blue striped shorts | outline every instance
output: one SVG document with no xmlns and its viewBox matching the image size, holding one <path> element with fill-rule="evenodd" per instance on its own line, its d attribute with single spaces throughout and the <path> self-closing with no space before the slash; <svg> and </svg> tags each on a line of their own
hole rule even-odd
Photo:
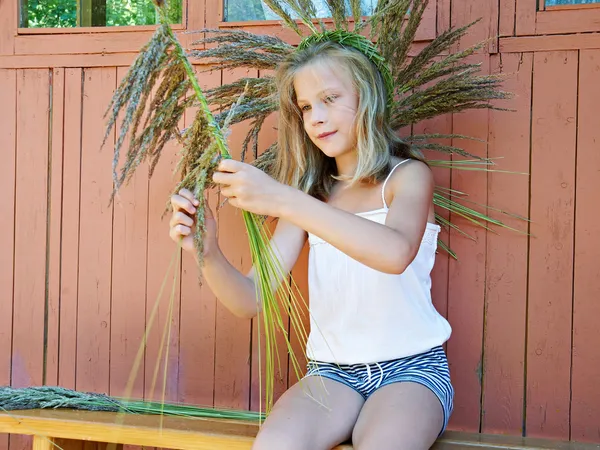
<svg viewBox="0 0 600 450">
<path fill-rule="evenodd" d="M 439 400 L 443 408 L 444 420 L 440 435 L 444 432 L 453 409 L 454 390 L 451 382 L 449 369 L 446 355 L 442 347 L 438 346 L 424 353 L 378 363 L 362 364 L 340 364 L 316 361 L 309 361 L 306 376 L 320 376 L 337 381 L 348 386 L 362 395 L 365 400 L 378 389 L 389 384 L 400 382 L 412 382 L 420 384 L 430 389 Z"/>
</svg>

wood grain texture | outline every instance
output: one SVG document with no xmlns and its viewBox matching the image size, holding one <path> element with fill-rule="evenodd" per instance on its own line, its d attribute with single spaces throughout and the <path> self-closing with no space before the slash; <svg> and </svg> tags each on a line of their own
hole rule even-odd
<svg viewBox="0 0 600 450">
<path fill-rule="evenodd" d="M 12 385 L 18 387 L 41 385 L 43 381 L 45 309 L 46 305 L 46 264 L 48 165 L 49 134 L 48 130 L 49 118 L 49 71 L 41 70 L 17 71 L 17 144 L 16 167 L 15 245 L 14 266 L 14 308 L 13 319 L 18 325 L 13 330 Z"/>
<path fill-rule="evenodd" d="M 491 210 L 489 215 L 524 233 L 501 229 L 487 235 L 486 277 L 486 305 L 484 351 L 484 382 L 482 416 L 482 431 L 490 433 L 508 433 L 518 435 L 522 434 L 525 366 L 525 328 L 526 320 L 528 239 L 526 235 L 528 223 Z M 497 169 L 520 173 L 516 174 L 491 172 L 488 176 L 488 205 L 524 218 L 528 216 L 529 201 L 530 115 L 533 54 L 512 55 L 492 56 L 491 63 L 492 73 L 502 73 L 508 76 L 503 88 L 514 94 L 514 98 L 496 104 L 516 111 L 489 111 L 489 138 L 488 157 L 495 158 Z"/>
<path fill-rule="evenodd" d="M 179 376 L 179 401 L 190 404 L 213 405 L 215 356 L 215 331 L 217 300 L 206 283 L 199 280 L 201 274 L 193 256 L 184 252 L 182 256 L 181 287 L 181 318 L 180 341 Z M 221 82 L 221 75 L 219 71 L 209 74 L 203 74 L 199 76 L 202 90 L 219 86 Z M 213 190 L 209 197 L 209 204 L 214 214 L 218 205 L 218 194 Z M 196 112 L 196 108 L 186 111 L 186 127 L 192 125 Z"/>
<path fill-rule="evenodd" d="M 61 251 L 60 320 L 59 363 L 58 384 L 74 390 L 76 382 L 77 338 L 78 322 L 77 318 L 79 281 L 80 192 L 81 174 L 81 154 L 82 150 L 81 139 L 82 111 L 83 94 L 82 81 L 83 69 L 65 69 L 64 138 L 62 217 Z"/>
<path fill-rule="evenodd" d="M 13 310 L 14 249 L 15 215 L 16 149 L 17 103 L 17 70 L 0 70 L 0 96 L 3 100 L 4 104 L 0 111 L 0 146 L 3 150 L 3 162 L 0 166 L 0 190 L 3 194 L 0 204 L 0 246 L 3 250 L 0 255 L 0 385 L 11 385 Z M 3 434 L 0 438 L 0 450 L 8 450 L 9 437 Z"/>
<path fill-rule="evenodd" d="M 138 169 L 128 184 L 121 188 L 114 200 L 112 255 L 112 276 L 110 346 L 110 383 L 109 390 L 111 395 L 138 398 L 142 398 L 144 393 L 144 370 L 143 359 L 140 367 L 134 369 L 134 362 L 142 344 L 145 328 L 146 288 L 147 283 L 146 276 L 148 209 L 148 182 L 147 167 L 144 163 Z M 124 142 L 120 157 L 119 170 L 124 161 L 127 147 L 130 141 L 129 135 Z M 117 82 L 120 83 L 126 73 L 125 68 L 117 68 Z M 110 140 L 102 150 L 110 154 L 114 148 L 114 140 Z"/>
<path fill-rule="evenodd" d="M 104 134 L 104 128 L 100 125 L 104 123 L 103 115 L 116 86 L 116 68 L 103 68 L 101 69 L 86 69 L 83 75 L 82 134 L 80 194 L 79 291 L 78 299 L 76 385 L 77 390 L 107 393 L 109 391 L 110 381 L 111 272 L 112 268 L 112 239 L 113 207 L 109 203 L 112 186 L 111 168 L 112 164 L 112 152 L 100 148 Z"/>
<path fill-rule="evenodd" d="M 571 352 L 571 334 L 574 213 L 577 82 L 577 52 L 536 53 L 534 60 L 534 83 L 532 111 L 531 199 L 530 216 L 532 220 L 530 246 L 528 299 L 526 424 L 528 436 L 565 438 L 569 436 L 569 415 Z M 559 82 L 563 89 L 555 89 Z"/>
<path fill-rule="evenodd" d="M 449 270 L 448 305 L 448 319 L 453 329 L 453 333 L 448 343 L 447 348 L 453 382 L 455 389 L 454 411 L 450 422 L 451 428 L 466 431 L 478 431 L 480 424 L 482 365 L 482 349 L 484 325 L 484 318 L 486 230 L 472 225 L 459 217 L 451 215 L 451 220 L 469 234 L 473 239 L 466 238 L 454 230 L 450 231 L 450 246 L 458 255 L 458 261 L 451 260 Z M 487 176 L 486 172 L 453 170 L 451 187 L 461 192 L 469 193 L 468 201 L 483 204 L 487 203 Z M 453 133 L 470 136 L 485 140 L 487 138 L 488 126 L 487 111 L 482 110 L 454 114 L 453 123 Z M 461 140 L 453 143 L 474 154 L 485 157 L 487 153 L 486 145 L 482 142 Z M 489 57 L 483 57 L 481 74 L 489 73 Z"/>
<path fill-rule="evenodd" d="M 537 0 L 516 0 L 516 14 L 515 18 L 516 24 L 516 36 L 533 35 L 536 33 L 536 22 L 537 4 Z"/>
<path fill-rule="evenodd" d="M 579 61 L 578 124 L 576 167 L 576 191 L 574 263 L 572 354 L 571 429 L 570 438 L 579 441 L 599 442 L 600 436 L 600 429 L 598 421 L 600 414 L 600 392 L 594 380 L 600 379 L 600 354 L 597 349 L 598 337 L 598 329 L 596 318 L 600 316 L 600 267 L 597 263 L 597 259 L 600 254 L 600 221 L 598 217 L 598 192 L 600 192 L 600 122 L 595 111 L 600 101 L 600 91 L 597 86 L 600 75 L 600 50 L 581 51 Z"/>
<path fill-rule="evenodd" d="M 0 4 L 0 55 L 12 55 L 14 52 L 14 39 L 17 32 L 17 15 L 18 17 L 17 8 L 17 1 L 2 1 Z"/>
<path fill-rule="evenodd" d="M 62 208 L 63 182 L 63 150 L 64 116 L 65 78 L 64 69 L 53 69 L 52 74 L 50 137 L 49 186 L 48 239 L 49 243 L 48 247 L 47 302 L 47 323 L 45 384 L 54 385 L 58 384 L 60 328 L 60 283 Z"/>
<path fill-rule="evenodd" d="M 218 301 L 216 312 L 215 388 L 214 397 L 215 406 L 248 409 L 250 403 L 251 339 L 252 321 L 236 317 Z M 251 263 L 248 240 L 244 224 L 241 210 L 226 204 L 217 212 L 219 245 L 225 256 L 235 268 L 245 274 L 251 269 Z M 230 150 L 234 159 L 239 159 L 241 147 L 248 125 L 242 123 L 234 125 L 230 128 L 232 133 L 228 141 Z M 225 84 L 241 77 L 257 75 L 256 71 L 247 71 L 243 69 L 232 71 L 223 71 L 221 83 Z"/>
</svg>

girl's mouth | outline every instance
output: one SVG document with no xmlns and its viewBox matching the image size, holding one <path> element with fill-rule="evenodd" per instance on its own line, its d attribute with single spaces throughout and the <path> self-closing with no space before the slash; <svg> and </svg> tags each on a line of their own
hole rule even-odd
<svg viewBox="0 0 600 450">
<path fill-rule="evenodd" d="M 337 132 L 335 131 L 331 131 L 333 132 L 328 132 L 317 135 L 318 139 L 324 139 L 330 136 L 331 136 Z"/>
</svg>

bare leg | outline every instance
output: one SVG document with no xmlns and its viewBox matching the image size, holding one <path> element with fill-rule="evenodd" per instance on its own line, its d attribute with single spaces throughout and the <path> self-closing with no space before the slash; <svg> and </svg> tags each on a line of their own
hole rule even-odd
<svg viewBox="0 0 600 450">
<path fill-rule="evenodd" d="M 410 382 L 401 382 L 387 385 L 374 392 L 367 400 L 360 414 L 353 432 L 353 442 L 355 450 L 422 450 L 429 449 L 434 443 L 443 425 L 443 409 L 437 397 L 425 386 Z"/>
<path fill-rule="evenodd" d="M 253 446 L 253 450 L 328 450 L 349 439 L 364 401 L 363 397 L 354 390 L 343 384 L 329 379 L 315 376 L 309 376 L 289 389 L 276 403 L 259 432 Z"/>
</svg>

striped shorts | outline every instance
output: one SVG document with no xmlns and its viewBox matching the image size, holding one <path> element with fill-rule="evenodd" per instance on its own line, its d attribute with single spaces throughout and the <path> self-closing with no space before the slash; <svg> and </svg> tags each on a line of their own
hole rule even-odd
<svg viewBox="0 0 600 450">
<path fill-rule="evenodd" d="M 337 381 L 348 386 L 362 395 L 365 400 L 379 388 L 389 384 L 400 382 L 412 382 L 420 384 L 431 390 L 439 400 L 442 406 L 444 416 L 444 420 L 440 435 L 444 432 L 453 409 L 454 390 L 451 382 L 447 359 L 443 347 L 439 346 L 423 353 L 379 363 L 361 364 L 342 364 L 314 361 L 308 361 L 308 370 L 306 376 L 320 376 Z"/>
</svg>

